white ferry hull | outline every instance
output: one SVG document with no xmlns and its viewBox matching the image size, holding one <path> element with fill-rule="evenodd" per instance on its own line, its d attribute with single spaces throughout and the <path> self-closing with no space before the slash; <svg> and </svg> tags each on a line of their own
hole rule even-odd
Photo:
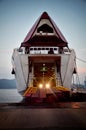
<svg viewBox="0 0 86 130">
<path fill-rule="evenodd" d="M 56 61 L 53 59 L 60 57 L 61 57 L 61 62 L 60 66 L 61 74 L 62 84 L 63 86 L 68 88 L 71 89 L 71 85 L 73 73 L 75 68 L 76 68 L 76 62 L 75 60 L 76 56 L 74 50 L 70 50 L 72 51 L 68 54 L 58 54 L 52 55 L 52 58 L 51 60 L 46 60 L 51 57 L 51 55 L 40 55 L 34 54 L 36 55 L 30 54 L 25 54 L 18 52 L 18 49 L 15 49 L 12 56 L 12 60 L 13 68 L 15 72 L 15 77 L 17 85 L 18 92 L 22 92 L 26 90 L 28 86 L 29 88 L 30 84 L 30 78 L 33 78 L 34 78 L 32 74 L 32 77 L 31 76 L 31 74 L 29 72 L 29 58 L 33 58 L 35 59 L 36 57 L 40 57 L 38 61 L 35 61 L 34 59 L 33 63 L 35 63 L 35 62 L 39 64 L 40 63 L 47 63 L 45 62 L 51 63 L 52 61 L 52 63 Z M 44 57 L 43 61 L 42 58 L 42 57 Z M 29 77 L 29 82 L 28 80 Z"/>
</svg>

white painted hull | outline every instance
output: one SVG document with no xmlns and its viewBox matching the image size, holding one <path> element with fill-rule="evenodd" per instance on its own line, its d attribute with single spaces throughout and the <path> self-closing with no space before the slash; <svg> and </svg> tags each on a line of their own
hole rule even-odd
<svg viewBox="0 0 86 130">
<path fill-rule="evenodd" d="M 44 62 L 43 60 L 42 62 L 42 56 L 45 57 L 45 61 L 46 60 L 46 57 L 50 57 L 51 55 L 42 54 L 44 55 L 37 54 L 33 55 L 34 54 L 23 54 L 23 52 L 21 53 L 17 50 L 19 49 L 14 49 L 14 51 L 12 57 L 12 62 L 13 68 L 15 72 L 15 77 L 17 85 L 18 92 L 20 92 L 20 93 L 26 90 L 28 86 L 30 86 L 31 78 L 33 78 L 33 74 L 32 76 L 30 72 L 29 74 L 29 64 L 28 59 L 32 57 L 37 57 L 37 56 L 41 57 L 41 60 L 37 61 L 39 62 L 37 63 Z M 60 56 L 61 58 L 61 62 L 60 66 L 61 72 L 61 76 L 62 82 L 64 87 L 71 88 L 72 75 L 73 75 L 74 70 L 76 67 L 76 56 L 74 50 L 71 50 L 70 53 L 66 54 L 55 54 L 51 56 L 54 57 L 54 58 Z M 49 62 L 53 62 L 53 57 L 51 61 L 47 61 Z M 29 80 L 28 82 L 28 78 L 29 76 Z M 28 83 L 29 81 L 29 84 Z"/>
</svg>

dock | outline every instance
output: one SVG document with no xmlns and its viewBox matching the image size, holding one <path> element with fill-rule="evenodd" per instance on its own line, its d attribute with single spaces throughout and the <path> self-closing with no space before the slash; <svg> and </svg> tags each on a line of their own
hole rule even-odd
<svg viewBox="0 0 86 130">
<path fill-rule="evenodd" d="M 86 128 L 86 102 L 59 102 L 59 103 L 51 105 L 44 106 L 46 105 L 32 106 L 28 105 L 26 106 L 22 104 L 14 103 L 9 103 L 3 104 L 5 103 L 0 104 L 0 130 L 7 129 L 11 130 L 14 129 L 21 129 L 28 130 L 26 129 L 33 130 L 60 130 L 64 128 L 65 129 L 71 129 L 69 128 L 76 129 L 82 129 Z"/>
</svg>

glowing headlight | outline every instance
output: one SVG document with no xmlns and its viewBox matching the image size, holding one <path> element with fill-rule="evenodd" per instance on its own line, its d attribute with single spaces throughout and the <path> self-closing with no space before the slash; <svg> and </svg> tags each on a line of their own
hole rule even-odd
<svg viewBox="0 0 86 130">
<path fill-rule="evenodd" d="M 46 84 L 46 88 L 50 88 L 50 84 Z"/>
<path fill-rule="evenodd" d="M 39 88 L 43 88 L 43 84 L 39 84 Z"/>
</svg>

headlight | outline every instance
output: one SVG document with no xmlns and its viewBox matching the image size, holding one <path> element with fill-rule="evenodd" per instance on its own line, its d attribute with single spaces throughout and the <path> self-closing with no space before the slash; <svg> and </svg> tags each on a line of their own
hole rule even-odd
<svg viewBox="0 0 86 130">
<path fill-rule="evenodd" d="M 45 88 L 46 86 L 46 88 L 50 88 L 50 84 L 46 84 Z"/>
<path fill-rule="evenodd" d="M 39 84 L 39 88 L 43 88 L 43 84 Z"/>
</svg>

